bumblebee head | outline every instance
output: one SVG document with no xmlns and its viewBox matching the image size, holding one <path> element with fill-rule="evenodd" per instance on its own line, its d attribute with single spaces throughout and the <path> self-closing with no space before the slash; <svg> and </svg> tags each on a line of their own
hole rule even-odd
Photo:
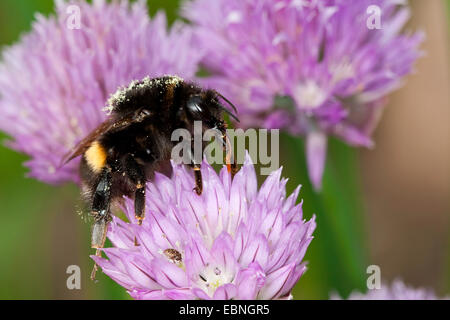
<svg viewBox="0 0 450 320">
<path fill-rule="evenodd" d="M 187 112 L 193 120 L 199 120 L 205 122 L 208 127 L 218 127 L 223 125 L 223 113 L 228 114 L 233 119 L 238 122 L 240 122 L 236 115 L 237 111 L 234 105 L 222 95 L 215 90 L 208 89 L 210 90 L 204 90 L 191 94 L 187 100 L 186 107 Z M 226 104 L 232 108 L 231 110 L 224 105 Z"/>
</svg>

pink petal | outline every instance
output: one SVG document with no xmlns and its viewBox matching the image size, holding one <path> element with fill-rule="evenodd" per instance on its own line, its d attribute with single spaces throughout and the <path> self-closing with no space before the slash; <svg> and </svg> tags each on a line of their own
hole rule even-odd
<svg viewBox="0 0 450 320">
<path fill-rule="evenodd" d="M 306 140 L 306 149 L 307 165 L 310 179 L 313 185 L 316 190 L 320 190 L 322 185 L 322 178 L 325 164 L 326 156 L 327 141 L 327 137 L 324 133 L 317 131 L 313 131 L 308 134 Z"/>
</svg>

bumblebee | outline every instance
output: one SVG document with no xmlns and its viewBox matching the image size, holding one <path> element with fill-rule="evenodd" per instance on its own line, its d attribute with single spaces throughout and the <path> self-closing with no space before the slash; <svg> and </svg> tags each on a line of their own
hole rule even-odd
<svg viewBox="0 0 450 320">
<path fill-rule="evenodd" d="M 226 134 L 226 124 L 223 117 L 225 112 L 237 121 L 236 108 L 228 100 L 215 90 L 202 88 L 194 83 L 188 82 L 176 76 L 165 76 L 151 79 L 147 77 L 140 81 L 135 81 L 125 88 L 121 88 L 108 100 L 106 110 L 110 112 L 108 118 L 79 143 L 64 160 L 64 164 L 81 155 L 80 171 L 82 194 L 90 206 L 90 211 L 94 221 L 92 229 L 91 247 L 97 249 L 97 255 L 101 254 L 99 249 L 103 248 L 105 242 L 108 223 L 111 219 L 111 204 L 122 200 L 124 196 L 134 199 L 135 217 L 140 225 L 144 219 L 146 182 L 153 178 L 154 172 L 170 159 L 172 150 L 176 142 L 170 140 L 174 129 L 183 128 L 193 133 L 194 121 L 202 121 L 202 130 L 213 129 L 220 131 L 221 142 L 227 151 L 227 166 L 233 177 L 238 169 L 230 154 L 229 143 Z M 195 175 L 195 185 L 193 189 L 199 196 L 202 192 L 202 180 L 200 166 L 194 159 L 189 158 Z M 95 265 L 91 278 L 95 277 L 96 266 Z M 231 107 L 231 110 L 225 107 L 224 103 Z M 188 156 L 193 157 L 193 150 Z"/>
</svg>

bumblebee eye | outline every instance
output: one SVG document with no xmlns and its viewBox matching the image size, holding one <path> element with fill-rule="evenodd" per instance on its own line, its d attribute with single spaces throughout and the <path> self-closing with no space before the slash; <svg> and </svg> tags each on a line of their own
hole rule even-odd
<svg viewBox="0 0 450 320">
<path fill-rule="evenodd" d="M 187 108 L 191 114 L 196 115 L 203 113 L 203 110 L 200 105 L 202 101 L 202 100 L 201 96 L 197 95 L 193 95 L 195 96 L 190 97 L 187 103 Z"/>
</svg>

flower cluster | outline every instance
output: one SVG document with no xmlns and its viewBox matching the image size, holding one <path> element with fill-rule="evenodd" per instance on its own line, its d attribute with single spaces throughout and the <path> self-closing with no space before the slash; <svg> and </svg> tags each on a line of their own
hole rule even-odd
<svg viewBox="0 0 450 320">
<path fill-rule="evenodd" d="M 404 77 L 412 72 L 415 60 L 420 56 L 419 46 L 424 37 L 421 33 L 403 34 L 402 30 L 410 15 L 409 8 L 400 0 L 194 0 L 184 3 L 183 14 L 193 25 L 175 23 L 168 31 L 165 15 L 160 13 L 150 20 L 145 1 L 61 0 L 56 2 L 56 14 L 48 18 L 38 15 L 31 31 L 22 37 L 19 43 L 4 50 L 0 64 L 0 129 L 10 136 L 9 147 L 31 156 L 27 164 L 31 176 L 48 183 L 78 181 L 77 160 L 61 167 L 63 159 L 79 141 L 106 119 L 105 104 L 112 93 L 136 79 L 172 74 L 192 80 L 201 64 L 211 75 L 197 80 L 218 90 L 238 107 L 241 127 L 283 128 L 293 134 L 306 137 L 308 168 L 313 186 L 320 188 L 325 161 L 328 136 L 337 136 L 351 145 L 370 147 L 373 143 L 371 137 L 388 94 L 400 86 Z M 203 192 L 199 197 L 192 189 L 196 182 L 187 167 L 174 164 L 171 178 L 156 172 L 154 181 L 147 183 L 146 218 L 140 227 L 134 216 L 134 202 L 124 198 L 124 209 L 128 222 L 114 216 L 107 233 L 114 247 L 102 249 L 108 258 L 92 257 L 105 273 L 126 289 L 135 299 L 289 299 L 294 286 L 306 269 L 303 260 L 316 226 L 314 217 L 308 221 L 303 219 L 302 204 L 296 204 L 300 187 L 287 197 L 280 169 L 272 173 L 259 189 L 252 161 L 248 158 L 233 180 L 225 167 L 218 174 L 204 161 L 202 165 Z M 370 291 L 367 295 L 353 293 L 349 299 L 435 299 L 433 292 L 412 289 L 396 281 L 392 286 Z M 371 28 L 368 21 L 378 14 L 380 27 Z"/>
<path fill-rule="evenodd" d="M 410 14 L 408 7 L 395 0 L 329 0 L 325 1 L 305 0 L 193 0 L 185 3 L 183 14 L 194 23 L 197 44 L 207 51 L 201 63 L 213 74 L 205 82 L 218 89 L 238 106 L 241 125 L 247 127 L 283 128 L 296 135 L 305 135 L 310 178 L 316 188 L 320 188 L 326 153 L 327 135 L 336 136 L 355 146 L 372 146 L 371 134 L 378 120 L 386 95 L 400 86 L 403 77 L 412 71 L 413 64 L 420 54 L 418 48 L 424 36 L 420 33 L 405 35 L 400 33 Z M 380 28 L 372 28 L 372 19 L 377 19 L 374 15 L 378 14 Z"/>
<path fill-rule="evenodd" d="M 92 256 L 105 273 L 128 290 L 131 296 L 137 299 L 277 299 L 289 298 L 291 290 L 306 269 L 302 261 L 315 229 L 314 217 L 306 222 L 302 217 L 301 203 L 296 205 L 299 188 L 286 199 L 285 186 L 287 179 L 280 179 L 281 169 L 271 174 L 258 191 L 256 176 L 253 165 L 249 158 L 231 182 L 230 173 L 224 167 L 219 175 L 205 161 L 202 166 L 202 174 L 204 178 L 204 191 L 200 197 L 193 193 L 194 177 L 186 167 L 174 165 L 172 178 L 157 173 L 154 183 L 149 183 L 146 204 L 146 217 L 141 227 L 136 224 L 132 200 L 126 200 L 125 211 L 131 224 L 114 217 L 107 235 L 115 247 L 103 249 L 109 259 Z M 135 237 L 139 245 L 135 247 Z"/>
<path fill-rule="evenodd" d="M 82 1 L 57 1 L 56 6 L 56 16 L 48 18 L 38 15 L 30 33 L 26 34 L 18 44 L 4 50 L 0 70 L 0 129 L 14 139 L 8 145 L 32 157 L 26 165 L 30 168 L 30 175 L 45 182 L 54 183 L 77 180 L 77 160 L 61 167 L 61 160 L 75 145 L 106 118 L 106 113 L 102 111 L 109 96 L 120 86 L 127 85 L 131 80 L 170 73 L 189 78 L 194 76 L 201 53 L 198 49 L 192 49 L 192 32 L 176 23 L 168 32 L 164 13 L 160 13 L 150 20 L 145 2 L 114 1 L 110 3 L 100 0 L 94 0 L 92 4 Z M 79 28 L 72 25 L 78 17 L 80 21 Z M 67 10 L 69 6 L 80 10 Z"/>
<path fill-rule="evenodd" d="M 413 288 L 405 284 L 399 280 L 395 280 L 390 286 L 384 283 L 380 289 L 376 289 L 370 290 L 365 294 L 358 292 L 353 292 L 348 298 L 348 300 L 435 300 L 439 299 L 433 291 L 428 289 L 418 288 Z M 333 294 L 330 299 L 341 299 L 338 295 Z M 448 298 L 443 299 L 450 299 L 450 297 L 446 297 Z"/>
</svg>

